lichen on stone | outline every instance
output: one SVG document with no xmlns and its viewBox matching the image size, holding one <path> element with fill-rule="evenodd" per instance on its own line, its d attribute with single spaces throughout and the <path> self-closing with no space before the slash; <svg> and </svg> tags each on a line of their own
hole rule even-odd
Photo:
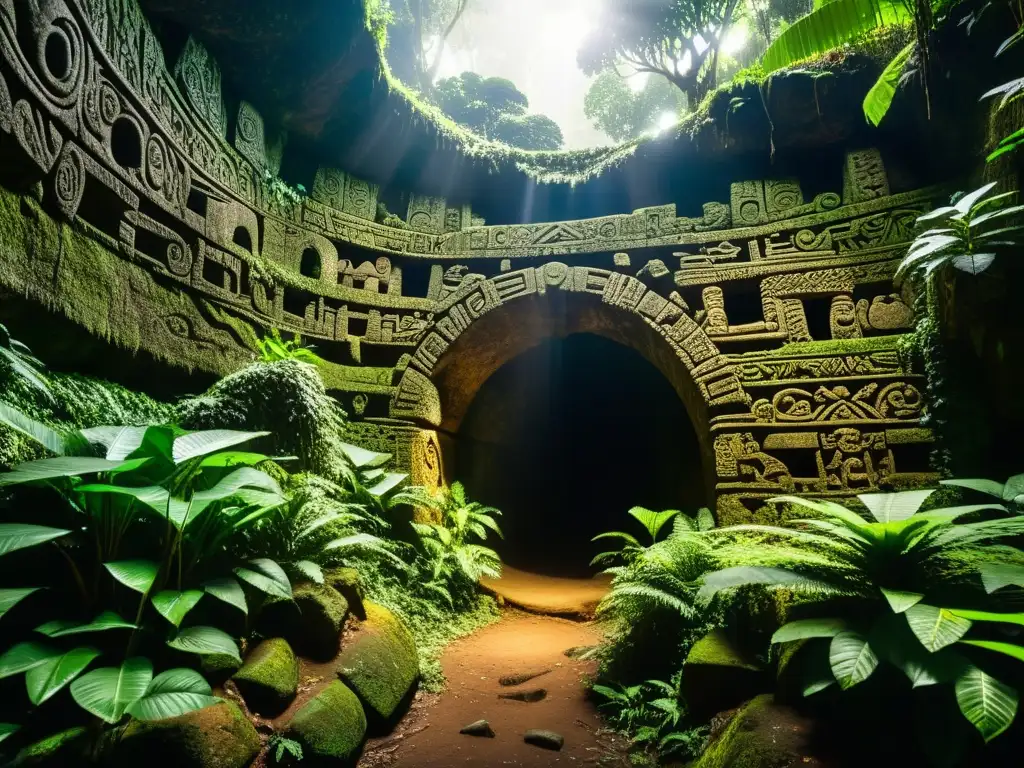
<svg viewBox="0 0 1024 768">
<path fill-rule="evenodd" d="M 251 710 L 264 715 L 275 715 L 285 710 L 295 697 L 299 681 L 299 663 L 289 643 L 284 638 L 271 638 L 260 643 L 246 659 L 242 667 L 232 678 Z"/>
</svg>

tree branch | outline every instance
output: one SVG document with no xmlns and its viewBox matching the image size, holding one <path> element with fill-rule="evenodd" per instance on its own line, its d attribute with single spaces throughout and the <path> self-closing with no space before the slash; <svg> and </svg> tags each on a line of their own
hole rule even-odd
<svg viewBox="0 0 1024 768">
<path fill-rule="evenodd" d="M 443 32 L 440 38 L 438 48 L 432 64 L 427 72 L 427 81 L 432 85 L 441 63 L 446 41 L 462 16 L 469 4 L 470 0 L 459 0 L 459 4 L 453 17 Z"/>
</svg>

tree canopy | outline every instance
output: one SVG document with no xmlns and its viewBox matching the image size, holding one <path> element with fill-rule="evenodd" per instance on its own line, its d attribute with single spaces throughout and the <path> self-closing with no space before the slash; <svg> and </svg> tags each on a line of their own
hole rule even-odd
<svg viewBox="0 0 1024 768">
<path fill-rule="evenodd" d="M 430 90 L 438 73 L 446 40 L 466 11 L 472 0 L 390 0 L 395 19 L 389 31 L 388 61 L 396 75 L 404 82 L 414 86 L 425 92 Z"/>
<path fill-rule="evenodd" d="M 665 78 L 650 76 L 642 89 L 635 91 L 630 85 L 629 80 L 620 76 L 613 69 L 606 69 L 594 80 L 584 99 L 584 114 L 595 126 L 617 142 L 633 139 L 655 126 L 661 116 L 666 113 L 678 114 L 686 108 L 686 95 Z"/>
<path fill-rule="evenodd" d="M 542 150 L 555 150 L 562 148 L 563 136 L 557 124 L 547 116 L 527 114 L 529 99 L 509 80 L 496 77 L 485 78 L 474 72 L 465 72 L 458 76 L 440 80 L 433 92 L 433 98 L 444 113 L 457 122 L 485 137 L 525 149 Z"/>
<path fill-rule="evenodd" d="M 597 0 L 598 23 L 578 54 L 578 64 L 589 76 L 623 64 L 637 72 L 644 72 L 663 77 L 693 99 L 699 99 L 709 88 L 713 87 L 719 47 L 736 14 L 739 0 Z"/>
</svg>

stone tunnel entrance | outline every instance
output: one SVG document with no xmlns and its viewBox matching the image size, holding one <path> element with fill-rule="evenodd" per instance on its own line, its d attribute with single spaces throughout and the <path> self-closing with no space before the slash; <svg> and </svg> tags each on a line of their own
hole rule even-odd
<svg viewBox="0 0 1024 768">
<path fill-rule="evenodd" d="M 588 332 L 545 341 L 508 362 L 487 380 L 473 401 L 454 440 L 454 475 L 462 479 L 471 497 L 502 509 L 505 539 L 498 547 L 504 561 L 518 569 L 558 576 L 589 576 L 595 571 L 588 565 L 594 554 L 619 544 L 590 541 L 596 534 L 611 530 L 626 530 L 642 539 L 640 526 L 625 514 L 630 507 L 693 509 L 705 503 L 700 452 L 696 435 L 678 395 L 658 370 L 634 350 Z"/>
<path fill-rule="evenodd" d="M 643 530 L 626 513 L 633 506 L 690 510 L 712 502 L 714 465 L 707 414 L 690 373 L 659 333 L 642 319 L 587 294 L 553 291 L 511 301 L 485 314 L 467 327 L 439 360 L 432 374 L 442 415 L 439 432 L 446 477 L 463 481 L 471 498 L 501 509 L 506 540 L 497 544 L 506 563 L 527 571 L 560 576 L 590 576 L 596 571 L 588 564 L 603 542 L 590 542 L 597 533 L 623 529 L 641 537 Z"/>
</svg>

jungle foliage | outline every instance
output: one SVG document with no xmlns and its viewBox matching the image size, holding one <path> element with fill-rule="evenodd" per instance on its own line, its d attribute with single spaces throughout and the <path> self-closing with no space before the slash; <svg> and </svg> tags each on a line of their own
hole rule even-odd
<svg viewBox="0 0 1024 768">
<path fill-rule="evenodd" d="M 82 760 L 102 759 L 107 730 L 134 720 L 158 720 L 204 708 L 219 701 L 201 672 L 200 658 L 225 656 L 239 660 L 265 601 L 291 599 L 294 584 L 325 582 L 324 568 L 353 565 L 364 577 L 369 596 L 391 606 L 407 619 L 417 635 L 427 686 L 436 689 L 443 681 L 436 660 L 443 643 L 493 618 L 493 603 L 476 597 L 476 577 L 500 569 L 496 554 L 470 541 L 497 530 L 493 511 L 467 501 L 461 488 L 438 498 L 409 485 L 408 476 L 384 469 L 392 457 L 341 442 L 344 413 L 318 427 L 334 430 L 335 475 L 331 480 L 312 473 L 290 474 L 285 467 L 297 468 L 297 457 L 270 455 L 254 446 L 276 444 L 268 431 L 213 428 L 191 432 L 174 424 L 77 427 L 57 420 L 39 421 L 9 402 L 0 401 L 1 428 L 37 443 L 44 458 L 19 464 L 0 476 L 0 614 L 6 643 L 0 650 L 0 678 L 23 676 L 27 703 L 10 702 L 3 710 L 23 716 L 0 725 L 0 741 L 16 744 L 48 734 L 71 721 L 94 725 Z M 65 394 L 26 348 L 5 336 L 5 348 L 18 357 L 2 374 L 8 383 L 4 395 L 27 391 L 56 402 Z M 279 365 L 316 376 L 314 366 L 300 361 L 277 335 L 270 335 L 274 363 L 256 363 L 249 375 L 275 374 Z M 443 512 L 440 528 L 416 532 L 406 511 L 412 503 L 430 503 Z M 295 753 L 285 739 L 274 746 L 282 759 Z M 277 390 L 263 387 L 263 401 L 276 398 Z M 174 415 L 166 408 L 152 410 L 153 417 Z M 263 406 L 246 415 L 260 420 Z M 69 717 L 69 704 L 82 711 Z M 294 421 L 292 431 L 309 426 Z"/>
</svg>

